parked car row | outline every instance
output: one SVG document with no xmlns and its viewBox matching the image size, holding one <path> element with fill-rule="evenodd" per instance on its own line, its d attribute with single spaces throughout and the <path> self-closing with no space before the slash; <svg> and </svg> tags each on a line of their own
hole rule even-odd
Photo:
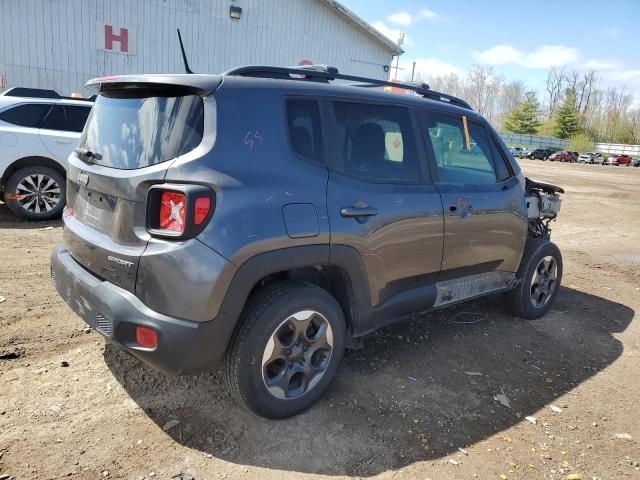
<svg viewBox="0 0 640 480">
<path fill-rule="evenodd" d="M 545 148 L 528 149 L 520 147 L 515 147 L 510 149 L 514 157 L 532 159 L 576 163 L 622 166 L 629 166 L 640 167 L 640 159 L 634 159 L 630 156 L 625 154 L 612 154 L 607 156 L 599 152 L 587 152 L 580 154 L 574 151 L 555 151 L 551 149 Z"/>
</svg>

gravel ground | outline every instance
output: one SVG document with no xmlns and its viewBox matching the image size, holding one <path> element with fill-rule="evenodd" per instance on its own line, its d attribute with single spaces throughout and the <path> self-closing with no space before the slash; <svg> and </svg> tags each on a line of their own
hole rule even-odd
<svg viewBox="0 0 640 480">
<path fill-rule="evenodd" d="M 49 280 L 48 253 L 61 236 L 61 224 L 17 222 L 0 203 L 0 307 L 0 472 L 21 479 L 171 478 L 182 473 L 200 480 L 224 478 L 263 479 L 339 477 L 497 479 L 640 478 L 640 417 L 637 406 L 640 395 L 640 332 L 636 312 L 640 307 L 640 168 L 607 167 L 522 160 L 525 173 L 566 187 L 562 211 L 552 236 L 565 256 L 564 285 L 552 310 L 544 319 L 527 322 L 506 315 L 499 298 L 483 299 L 390 327 L 366 337 L 364 350 L 348 353 L 330 390 L 310 412 L 285 421 L 268 421 L 254 417 L 234 404 L 216 373 L 194 377 L 169 378 L 155 372 L 104 342 L 99 334 L 89 331 L 56 294 Z M 509 398 L 510 409 L 493 399 L 499 393 Z"/>
</svg>

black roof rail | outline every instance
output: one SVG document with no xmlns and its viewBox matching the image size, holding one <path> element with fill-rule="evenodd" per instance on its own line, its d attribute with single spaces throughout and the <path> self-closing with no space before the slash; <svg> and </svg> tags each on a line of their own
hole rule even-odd
<svg viewBox="0 0 640 480">
<path fill-rule="evenodd" d="M 32 98 L 55 99 L 64 99 L 75 100 L 94 101 L 95 99 L 95 95 L 88 98 L 62 96 L 54 90 L 48 89 L 21 87 L 13 87 L 0 94 L 3 96 Z"/>
<path fill-rule="evenodd" d="M 313 81 L 325 83 L 338 79 L 358 82 L 360 83 L 352 86 L 367 87 L 387 86 L 412 91 L 428 99 L 449 103 L 472 111 L 471 106 L 465 101 L 457 97 L 432 90 L 426 83 L 419 83 L 395 82 L 338 73 L 338 68 L 324 65 L 309 65 L 297 67 L 285 67 L 252 65 L 239 67 L 226 71 L 222 75 L 268 78 L 293 80 Z"/>
</svg>

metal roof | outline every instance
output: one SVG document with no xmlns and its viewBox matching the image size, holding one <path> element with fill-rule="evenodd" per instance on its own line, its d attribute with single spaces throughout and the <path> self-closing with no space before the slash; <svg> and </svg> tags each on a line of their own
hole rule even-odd
<svg viewBox="0 0 640 480">
<path fill-rule="evenodd" d="M 335 0 L 318 0 L 320 1 L 335 11 L 340 15 L 356 25 L 380 42 L 389 48 L 396 55 L 404 54 L 404 50 L 397 44 L 388 38 L 353 12 Z"/>
</svg>

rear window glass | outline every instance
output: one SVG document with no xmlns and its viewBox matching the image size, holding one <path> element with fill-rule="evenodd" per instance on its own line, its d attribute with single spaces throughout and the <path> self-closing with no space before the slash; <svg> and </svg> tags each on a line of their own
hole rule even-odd
<svg viewBox="0 0 640 480">
<path fill-rule="evenodd" d="M 65 106 L 65 110 L 67 121 L 68 130 L 75 132 L 81 132 L 83 129 L 90 111 L 90 107 L 70 106 Z"/>
<path fill-rule="evenodd" d="M 27 127 L 39 128 L 40 123 L 52 106 L 48 104 L 26 104 L 11 108 L 0 113 L 0 120 L 15 125 Z"/>
<path fill-rule="evenodd" d="M 173 159 L 194 149 L 201 143 L 203 135 L 203 99 L 196 95 L 132 97 L 130 93 L 120 97 L 117 92 L 110 92 L 108 96 L 101 94 L 97 98 L 88 120 L 80 142 L 81 147 L 99 155 L 97 164 L 119 169 L 135 169 L 153 165 Z"/>
</svg>

